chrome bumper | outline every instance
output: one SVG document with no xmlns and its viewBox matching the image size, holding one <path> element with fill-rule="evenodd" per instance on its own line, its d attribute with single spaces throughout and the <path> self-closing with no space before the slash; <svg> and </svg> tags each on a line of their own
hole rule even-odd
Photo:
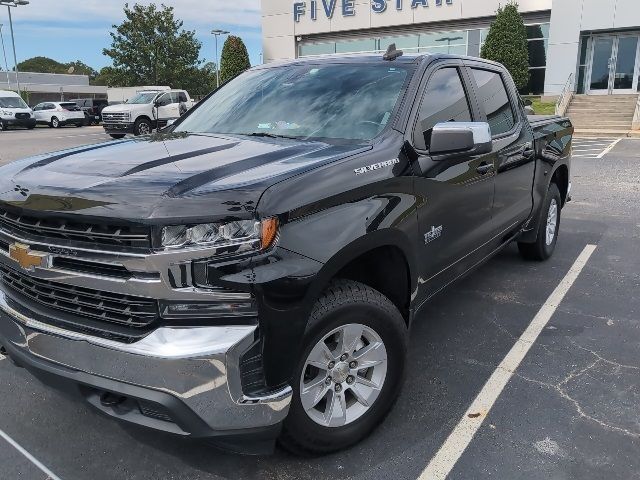
<svg viewBox="0 0 640 480">
<path fill-rule="evenodd" d="M 255 326 L 200 327 L 188 328 L 160 328 L 140 341 L 132 344 L 126 344 L 67 331 L 36 321 L 6 295 L 0 291 L 0 343 L 10 352 L 19 352 L 21 358 L 28 358 L 73 372 L 75 377 L 80 372 L 87 374 L 80 383 L 103 389 L 103 384 L 99 379 L 109 380 L 114 387 L 106 390 L 118 394 L 124 394 L 126 389 L 119 390 L 118 384 L 164 393 L 176 398 L 200 418 L 212 432 L 226 432 L 271 426 L 280 423 L 287 415 L 291 397 L 291 387 L 286 387 L 265 397 L 251 398 L 242 395 L 238 366 L 240 353 L 246 350 L 254 340 Z M 193 433 L 178 422 L 174 425 L 167 421 L 145 419 L 138 413 L 133 416 L 121 416 L 125 420 L 184 435 Z M 104 411 L 115 416 L 114 412 Z"/>
<path fill-rule="evenodd" d="M 121 394 L 130 386 L 171 397 L 171 404 L 176 400 L 203 421 L 211 431 L 230 431 L 259 428 L 278 424 L 286 417 L 293 392 L 289 385 L 257 399 L 243 394 L 240 377 L 240 357 L 255 341 L 257 325 L 231 325 L 194 327 L 160 327 L 135 343 L 126 343 L 68 330 L 53 325 L 15 300 L 11 291 L 0 285 L 0 344 L 29 361 L 59 368 L 60 375 L 73 378 L 76 372 L 84 375 L 76 382 Z M 49 265 L 57 258 L 122 266 L 132 273 L 131 278 L 121 279 L 44 266 L 25 271 L 4 247 L 0 247 L 0 263 L 35 278 L 78 287 L 88 287 L 96 290 L 169 301 L 232 302 L 244 299 L 250 294 L 197 287 L 191 276 L 191 262 L 211 258 L 218 252 L 211 248 L 144 254 L 123 253 L 75 248 L 19 238 L 0 230 L 0 239 L 7 243 L 19 242 L 30 246 L 31 250 L 48 254 L 51 258 Z M 171 426 L 135 416 L 120 416 L 126 420 L 181 434 L 193 434 L 181 425 Z M 117 412 L 106 411 L 95 400 L 86 400 L 115 417 Z M 101 387 L 105 382 L 113 387 Z"/>
</svg>

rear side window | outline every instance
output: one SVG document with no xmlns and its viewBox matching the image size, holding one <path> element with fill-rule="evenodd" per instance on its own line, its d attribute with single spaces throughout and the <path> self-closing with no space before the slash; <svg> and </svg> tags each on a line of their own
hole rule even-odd
<svg viewBox="0 0 640 480">
<path fill-rule="evenodd" d="M 186 93 L 182 92 L 179 92 L 179 101 L 181 102 L 185 102 L 189 101 L 187 99 Z"/>
<path fill-rule="evenodd" d="M 424 151 L 429 148 L 432 129 L 437 123 L 446 122 L 471 122 L 471 114 L 467 98 L 459 72 L 456 67 L 440 69 L 431 76 L 420 107 L 414 140 L 415 147 Z"/>
<path fill-rule="evenodd" d="M 508 96 L 504 82 L 500 74 L 495 72 L 477 69 L 471 69 L 478 88 L 478 98 L 481 105 L 484 109 L 487 116 L 487 120 L 491 128 L 491 132 L 494 137 L 511 131 L 515 125 L 515 117 L 511 103 Z"/>
</svg>

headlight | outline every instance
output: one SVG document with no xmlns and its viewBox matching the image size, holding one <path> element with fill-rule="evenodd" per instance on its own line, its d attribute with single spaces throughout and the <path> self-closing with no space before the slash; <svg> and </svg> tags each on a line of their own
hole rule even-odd
<svg viewBox="0 0 640 480">
<path fill-rule="evenodd" d="M 161 234 L 161 244 L 164 249 L 171 249 L 193 247 L 234 247 L 242 245 L 250 250 L 259 250 L 268 248 L 273 242 L 277 236 L 278 223 L 275 217 L 258 222 L 252 220 L 244 221 L 237 221 L 225 223 L 217 223 L 201 224 L 190 226 L 180 225 L 164 227 Z"/>
</svg>

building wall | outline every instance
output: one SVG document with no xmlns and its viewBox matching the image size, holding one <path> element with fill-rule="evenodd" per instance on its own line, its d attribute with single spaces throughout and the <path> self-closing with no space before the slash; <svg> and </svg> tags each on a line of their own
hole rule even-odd
<svg viewBox="0 0 640 480">
<path fill-rule="evenodd" d="M 76 75 L 20 72 L 19 77 L 21 90 L 29 94 L 29 104 L 32 105 L 45 101 L 58 101 L 66 99 L 81 98 L 107 98 L 107 87 L 89 85 L 89 78 L 85 75 Z M 0 71 L 0 90 L 8 90 L 17 91 L 16 77 L 15 72 Z"/>
<path fill-rule="evenodd" d="M 354 15 L 343 16 L 342 11 L 345 0 L 336 0 L 335 11 L 331 19 L 326 17 L 322 0 L 317 0 L 317 18 L 313 21 L 311 13 L 312 0 L 262 0 L 263 50 L 265 62 L 281 59 L 296 58 L 296 38 L 311 35 L 363 30 L 388 27 L 422 25 L 440 22 L 453 22 L 465 20 L 480 19 L 493 16 L 500 4 L 504 4 L 505 0 L 442 0 L 441 5 L 437 7 L 436 0 L 428 0 L 428 7 L 419 6 L 411 8 L 411 0 L 401 0 L 403 9 L 399 10 L 395 8 L 397 0 L 386 0 L 388 5 L 383 13 L 375 13 L 372 8 L 373 0 L 352 0 Z M 520 10 L 525 13 L 551 10 L 552 0 L 519 0 Z M 294 18 L 294 2 L 305 2 L 305 14 L 296 22 Z M 326 5 L 330 5 L 330 0 L 325 0 Z M 558 2 L 574 0 L 555 0 Z"/>
<path fill-rule="evenodd" d="M 601 31 L 636 28 L 640 30 L 640 0 L 553 0 L 545 88 L 545 93 L 550 96 L 556 96 L 560 94 L 569 76 L 577 73 L 581 34 Z"/>
</svg>

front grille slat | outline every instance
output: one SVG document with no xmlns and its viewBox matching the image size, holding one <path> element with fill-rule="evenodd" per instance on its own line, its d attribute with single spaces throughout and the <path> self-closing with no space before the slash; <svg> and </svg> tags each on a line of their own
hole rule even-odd
<svg viewBox="0 0 640 480">
<path fill-rule="evenodd" d="M 159 317 L 157 302 L 152 299 L 99 291 L 83 287 L 77 287 L 28 276 L 0 265 L 0 273 L 3 284 L 17 292 L 40 304 L 50 308 L 89 318 L 126 326 L 140 328 L 147 327 Z"/>
<path fill-rule="evenodd" d="M 75 222 L 54 218 L 50 219 L 38 218 L 22 214 L 18 215 L 0 207 L 0 229 L 27 239 L 34 237 L 44 238 L 48 240 L 57 239 L 74 242 L 81 242 L 130 249 L 143 249 L 147 250 L 151 248 L 150 227 L 134 225 L 129 226 Z"/>
</svg>

